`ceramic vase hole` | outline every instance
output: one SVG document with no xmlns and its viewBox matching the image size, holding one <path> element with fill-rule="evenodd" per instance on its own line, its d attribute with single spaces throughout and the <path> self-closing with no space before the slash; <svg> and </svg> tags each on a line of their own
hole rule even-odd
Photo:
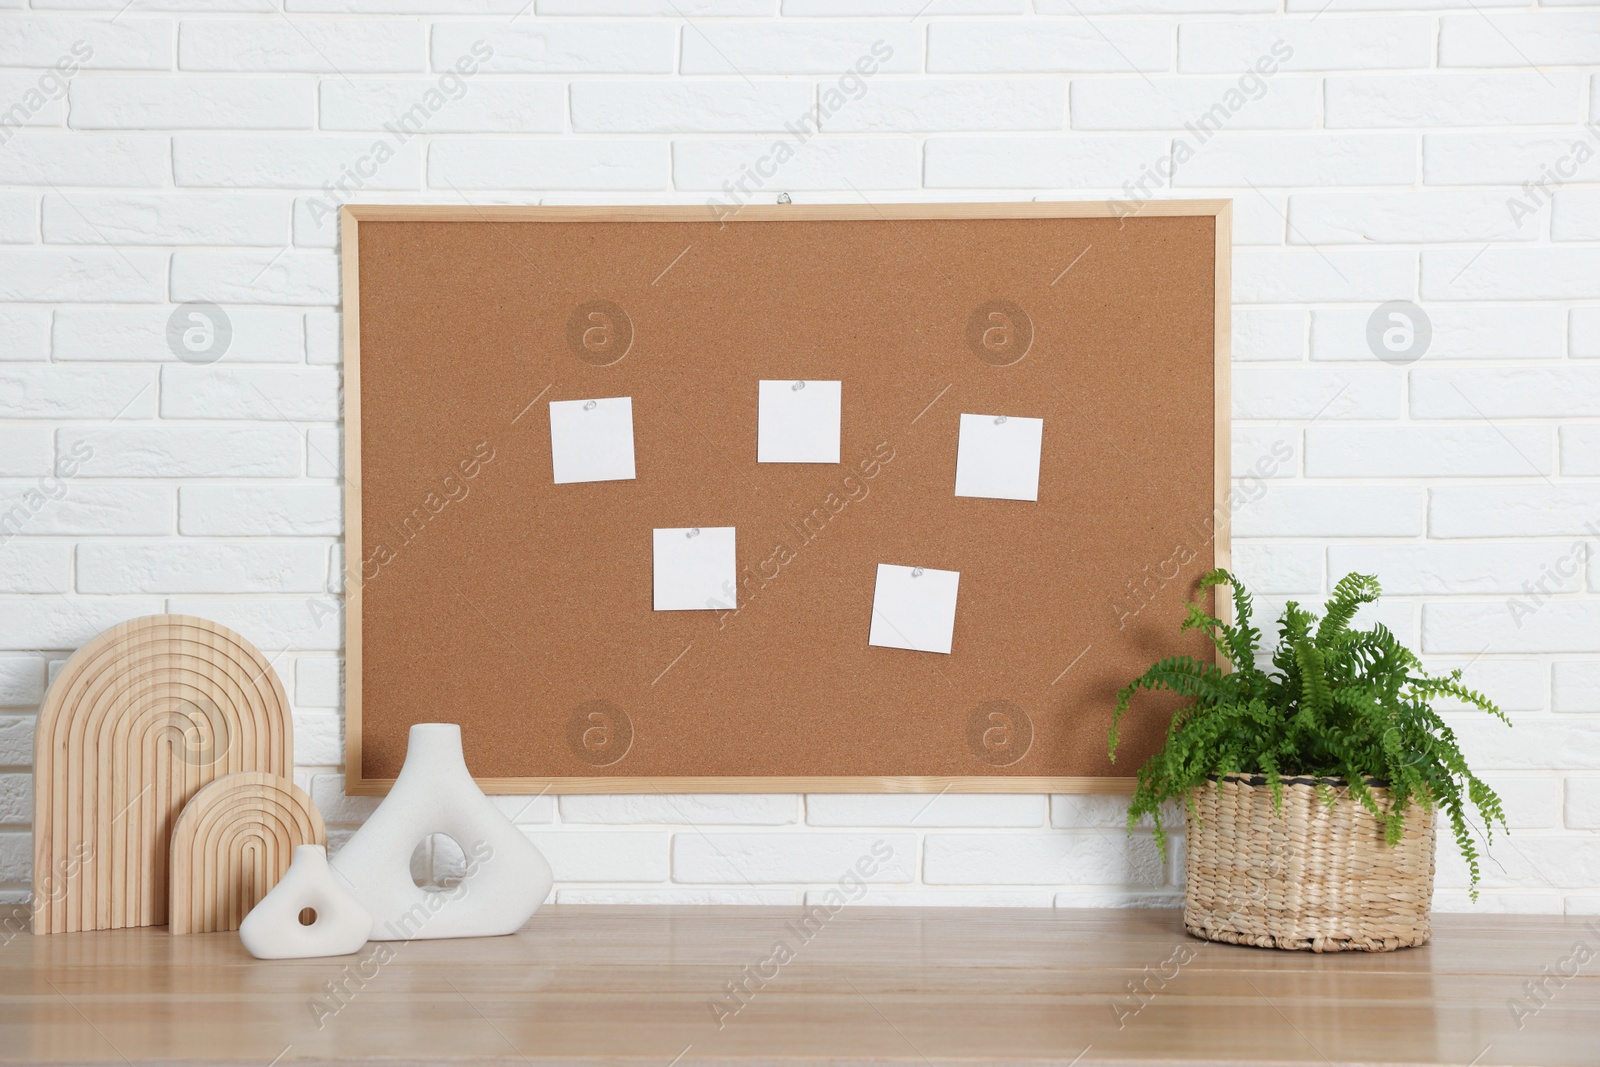
<svg viewBox="0 0 1600 1067">
<path fill-rule="evenodd" d="M 329 868 L 324 845 L 297 845 L 289 869 L 239 924 L 239 937 L 246 950 L 257 959 L 304 959 L 354 954 L 365 944 L 373 928 L 372 917 Z"/>
<path fill-rule="evenodd" d="M 424 891 L 437 892 L 452 890 L 460 884 L 466 873 L 465 852 L 454 839 L 445 834 L 435 833 L 422 838 L 411 855 L 410 870 L 413 883 Z"/>
<path fill-rule="evenodd" d="M 331 872 L 365 910 L 380 941 L 505 935 L 519 930 L 549 895 L 554 883 L 551 868 L 532 841 L 474 782 L 463 755 L 460 726 L 448 723 L 416 723 L 409 730 L 405 760 L 390 792 L 328 864 Z M 459 891 L 428 898 L 428 908 L 418 908 L 418 894 L 430 888 L 447 891 L 453 884 Z M 440 831 L 454 838 L 428 836 Z M 329 924 L 326 915 L 317 927 Z"/>
</svg>

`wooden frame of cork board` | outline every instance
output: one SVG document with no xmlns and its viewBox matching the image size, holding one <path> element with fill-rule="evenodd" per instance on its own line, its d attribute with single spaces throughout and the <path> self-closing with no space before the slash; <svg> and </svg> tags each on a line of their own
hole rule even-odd
<svg viewBox="0 0 1600 1067">
<path fill-rule="evenodd" d="M 748 207 L 544 207 L 346 206 L 342 217 L 345 371 L 347 792 L 377 796 L 394 782 L 412 722 L 460 722 L 468 764 L 488 793 L 894 792 L 1128 792 L 1132 773 L 1165 734 L 1167 703 L 1135 708 L 1117 764 L 1107 761 L 1105 737 L 1114 692 L 1160 655 L 1213 650 L 1177 628 L 1200 573 L 1229 562 L 1230 200 Z M 758 379 L 842 380 L 841 464 L 757 464 L 755 450 Z M 738 610 L 653 612 L 652 528 L 732 526 L 737 529 Z M 1044 418 L 1038 502 L 953 496 L 960 413 Z M 869 646 L 875 563 L 961 571 L 951 655 Z M 554 485 L 549 401 L 632 396 L 637 479 Z"/>
</svg>

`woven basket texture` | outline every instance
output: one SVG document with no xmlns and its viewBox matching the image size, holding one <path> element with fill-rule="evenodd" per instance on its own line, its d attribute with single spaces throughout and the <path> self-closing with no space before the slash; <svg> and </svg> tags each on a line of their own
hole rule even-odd
<svg viewBox="0 0 1600 1067">
<path fill-rule="evenodd" d="M 1284 779 L 1282 809 L 1274 809 L 1272 790 L 1263 778 L 1230 776 L 1193 791 L 1193 810 L 1186 812 L 1185 926 L 1192 935 L 1209 940 L 1270 948 L 1314 951 L 1386 951 L 1419 945 L 1429 940 L 1435 849 L 1434 811 L 1414 802 L 1407 808 L 1404 834 L 1398 846 L 1385 845 L 1381 823 L 1352 796 L 1340 780 Z M 1373 785 L 1381 806 L 1387 802 L 1386 789 Z"/>
</svg>

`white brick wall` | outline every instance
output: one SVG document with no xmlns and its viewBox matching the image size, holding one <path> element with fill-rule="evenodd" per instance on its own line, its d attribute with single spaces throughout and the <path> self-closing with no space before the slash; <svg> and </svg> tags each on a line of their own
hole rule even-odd
<svg viewBox="0 0 1600 1067">
<path fill-rule="evenodd" d="M 236 626 L 269 653 L 294 700 L 298 773 L 341 839 L 373 808 L 341 792 L 339 278 L 331 200 L 703 203 L 833 91 L 844 98 L 757 197 L 826 201 L 1226 196 L 1235 198 L 1235 563 L 1270 611 L 1291 597 L 1318 603 L 1347 569 L 1377 571 L 1391 596 L 1379 613 L 1440 669 L 1460 666 L 1514 715 L 1513 731 L 1449 709 L 1471 754 L 1505 796 L 1516 834 L 1497 848 L 1483 907 L 1517 912 L 1600 908 L 1600 583 L 1600 247 L 1600 10 L 1594 2 L 1480 11 L 1462 0 L 535 0 L 299 3 L 216 15 L 203 4 L 17 0 L 0 13 L 0 515 L 0 755 L 0 899 L 26 892 L 32 721 L 51 670 L 96 631 L 136 614 L 185 610 Z M 787 902 L 813 899 L 865 862 L 875 902 L 1071 906 L 1171 904 L 1179 857 L 1161 862 L 1146 831 L 1125 837 L 1115 798 L 948 796 L 622 796 L 501 799 L 553 860 L 562 901 Z M 222 305 L 233 337 L 221 363 L 181 363 L 167 345 L 168 316 L 189 299 Z M 1379 303 L 1422 303 L 1433 337 L 1422 361 L 1399 367 L 1374 358 L 1366 328 Z M 1462 867 L 1442 848 L 1439 907 L 1467 908 Z"/>
</svg>

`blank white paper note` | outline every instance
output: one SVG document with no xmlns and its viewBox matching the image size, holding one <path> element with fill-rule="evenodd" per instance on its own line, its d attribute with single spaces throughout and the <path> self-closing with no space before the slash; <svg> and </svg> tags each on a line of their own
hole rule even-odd
<svg viewBox="0 0 1600 1067">
<path fill-rule="evenodd" d="M 634 479 L 636 475 L 631 397 L 550 402 L 550 421 L 554 483 L 559 484 Z"/>
<path fill-rule="evenodd" d="M 839 463 L 840 450 L 842 383 L 838 381 L 761 380 L 758 384 L 758 463 Z"/>
<path fill-rule="evenodd" d="M 654 530 L 653 605 L 655 611 L 692 610 L 729 610 L 737 607 L 735 527 L 714 528 L 658 528 Z"/>
<path fill-rule="evenodd" d="M 954 496 L 1037 501 L 1043 426 L 1043 419 L 989 415 L 961 414 Z"/>
<path fill-rule="evenodd" d="M 959 577 L 958 571 L 878 564 L 869 645 L 947 654 L 951 653 Z"/>
</svg>

